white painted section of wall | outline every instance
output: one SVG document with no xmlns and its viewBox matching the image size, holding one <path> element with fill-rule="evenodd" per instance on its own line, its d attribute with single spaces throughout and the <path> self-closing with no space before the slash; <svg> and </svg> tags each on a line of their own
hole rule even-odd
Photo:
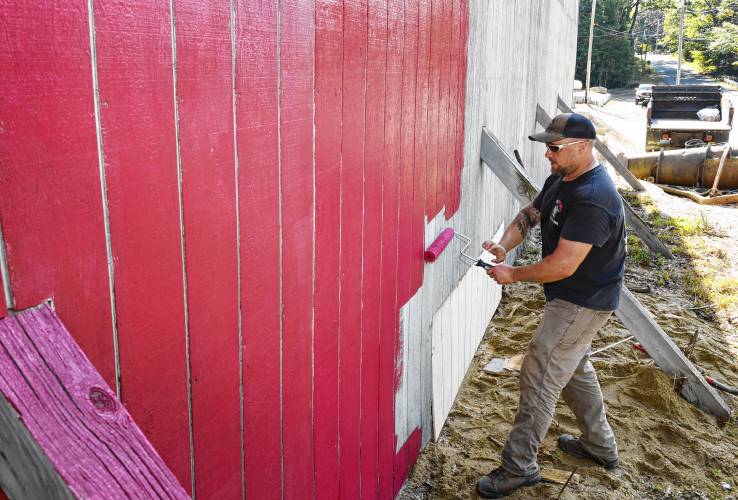
<svg viewBox="0 0 738 500">
<path fill-rule="evenodd" d="M 453 248 L 459 249 L 458 242 L 455 238 L 441 255 L 438 262 L 425 265 L 423 285 L 400 310 L 399 327 L 401 353 L 398 353 L 398 371 L 403 374 L 400 386 L 395 395 L 395 431 L 397 438 L 395 452 L 399 450 L 416 427 L 421 426 L 425 437 L 426 427 L 423 423 L 430 420 L 431 410 L 428 404 L 418 403 L 426 399 L 424 389 L 432 387 L 429 378 L 431 370 L 431 349 L 430 326 L 435 308 L 433 306 L 435 281 L 439 278 L 443 280 L 444 276 L 428 270 L 429 266 L 437 265 L 451 256 Z M 431 220 L 426 222 L 424 236 L 424 247 L 428 247 L 446 227 L 453 227 L 451 223 L 445 219 L 445 209 L 443 209 Z"/>
<path fill-rule="evenodd" d="M 457 287 L 433 317 L 432 328 L 433 430 L 435 439 L 439 436 L 444 423 L 451 409 L 465 376 L 468 368 L 489 322 L 501 299 L 502 287 L 489 278 L 482 268 L 474 266 L 469 268 Z M 501 224 L 493 239 L 498 242 L 505 227 Z M 484 252 L 480 256 L 487 262 L 491 261 L 490 253 Z"/>
</svg>

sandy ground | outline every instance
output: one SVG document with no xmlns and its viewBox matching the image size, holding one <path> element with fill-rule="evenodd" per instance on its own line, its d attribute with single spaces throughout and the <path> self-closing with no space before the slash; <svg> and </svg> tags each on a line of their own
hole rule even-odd
<svg viewBox="0 0 738 500">
<path fill-rule="evenodd" d="M 580 481 L 563 486 L 543 483 L 514 493 L 510 498 L 685 499 L 716 498 L 738 498 L 738 423 L 735 418 L 720 428 L 714 418 L 685 401 L 674 390 L 674 379 L 660 371 L 646 355 L 634 349 L 630 341 L 608 349 L 592 358 L 604 392 L 608 415 L 620 448 L 621 468 L 610 472 L 588 461 L 571 458 L 556 448 L 556 438 L 563 433 L 578 433 L 574 417 L 563 402 L 559 402 L 554 421 L 538 454 L 541 468 L 576 472 Z M 649 186 L 646 196 L 628 198 L 646 202 L 635 209 L 645 218 L 652 221 L 654 208 L 664 216 L 703 221 L 701 228 L 686 235 L 663 223 L 658 229 L 659 236 L 674 250 L 676 260 L 629 258 L 626 268 L 626 284 L 679 346 L 685 347 L 696 330 L 701 331 L 691 359 L 705 372 L 730 385 L 738 387 L 738 304 L 710 302 L 701 288 L 708 289 L 719 279 L 738 279 L 738 252 L 735 242 L 738 231 L 738 207 L 703 207 L 684 199 L 664 194 L 657 186 Z M 494 357 L 509 357 L 524 351 L 540 319 L 544 301 L 541 286 L 521 283 L 505 287 L 500 305 L 469 368 L 464 382 L 438 441 L 427 445 L 399 498 L 404 499 L 476 499 L 475 484 L 478 477 L 498 466 L 501 449 L 515 414 L 519 394 L 517 376 L 488 375 L 481 369 Z M 616 153 L 640 149 L 642 110 L 625 93 L 603 109 L 579 109 L 593 117 Z M 630 335 L 614 317 L 593 341 L 593 351 L 616 342 Z M 523 263 L 539 259 L 535 237 L 518 258 Z M 738 409 L 738 397 L 720 393 L 733 410 Z M 726 295 L 738 294 L 738 290 L 726 289 Z"/>
</svg>

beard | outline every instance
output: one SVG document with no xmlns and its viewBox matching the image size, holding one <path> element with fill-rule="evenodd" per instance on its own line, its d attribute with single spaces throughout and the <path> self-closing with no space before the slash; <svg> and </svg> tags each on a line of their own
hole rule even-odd
<svg viewBox="0 0 738 500">
<path fill-rule="evenodd" d="M 569 174 L 574 170 L 574 166 L 564 166 L 558 163 L 554 162 L 550 162 L 551 172 L 552 175 L 559 175 L 563 177 Z"/>
</svg>

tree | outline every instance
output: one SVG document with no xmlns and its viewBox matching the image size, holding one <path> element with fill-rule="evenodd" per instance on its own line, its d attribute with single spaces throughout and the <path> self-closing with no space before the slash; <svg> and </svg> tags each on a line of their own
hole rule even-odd
<svg viewBox="0 0 738 500">
<path fill-rule="evenodd" d="M 598 0 L 593 45 L 591 80 L 593 84 L 609 87 L 627 86 L 637 77 L 634 53 L 635 49 L 642 50 L 642 46 L 653 47 L 662 36 L 665 12 L 675 9 L 677 0 Z M 580 4 L 580 15 L 576 67 L 577 79 L 585 80 L 587 50 L 592 0 L 582 0 Z"/>
<path fill-rule="evenodd" d="M 626 86 L 635 79 L 637 67 L 634 63 L 634 51 L 652 50 L 657 44 L 669 51 L 676 52 L 678 44 L 680 6 L 681 0 L 598 0 L 593 45 L 591 78 L 592 84 L 610 87 Z M 683 52 L 685 59 L 696 62 L 705 73 L 738 77 L 738 0 L 686 0 Z M 592 0 L 581 0 L 576 65 L 576 75 L 579 80 L 585 81 L 588 40 Z"/>
<path fill-rule="evenodd" d="M 633 32 L 631 34 L 635 43 L 635 47 L 637 52 L 641 53 L 653 51 L 656 47 L 663 34 L 663 28 L 665 15 L 664 11 L 658 10 L 647 10 L 640 13 L 635 23 Z"/>
<path fill-rule="evenodd" d="M 592 85 L 611 87 L 626 86 L 632 79 L 634 67 L 634 59 L 632 45 L 632 39 L 629 33 L 631 19 L 622 12 L 632 7 L 633 0 L 598 0 L 593 41 L 591 79 Z M 583 0 L 580 4 L 580 18 L 578 30 L 578 43 L 577 48 L 576 71 L 577 79 L 586 80 L 586 67 L 590 19 L 592 0 Z"/>
<path fill-rule="evenodd" d="M 738 0 L 692 0 L 687 2 L 685 13 L 683 50 L 685 59 L 696 62 L 704 72 L 715 75 L 738 76 Z M 664 26 L 664 35 L 660 41 L 663 46 L 673 52 L 677 52 L 679 27 L 679 14 L 678 5 L 666 11 Z"/>
<path fill-rule="evenodd" d="M 710 40 L 705 50 L 701 51 L 696 54 L 695 59 L 706 71 L 716 74 L 723 74 L 729 76 L 738 76 L 738 24 L 723 23 L 720 27 L 715 28 L 710 35 Z"/>
</svg>

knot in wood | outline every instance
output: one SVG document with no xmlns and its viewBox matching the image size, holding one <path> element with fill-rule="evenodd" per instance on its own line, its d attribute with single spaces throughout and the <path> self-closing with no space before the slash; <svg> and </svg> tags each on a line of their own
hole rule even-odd
<svg viewBox="0 0 738 500">
<path fill-rule="evenodd" d="M 105 390 L 99 387 L 92 387 L 89 392 L 89 399 L 97 411 L 107 413 L 114 412 L 116 409 L 116 400 L 108 394 Z"/>
</svg>

